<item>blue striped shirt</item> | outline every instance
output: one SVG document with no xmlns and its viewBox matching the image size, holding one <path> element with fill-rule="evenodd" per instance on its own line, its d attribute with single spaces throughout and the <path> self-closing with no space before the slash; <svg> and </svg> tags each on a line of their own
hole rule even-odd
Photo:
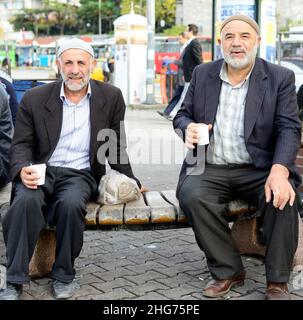
<svg viewBox="0 0 303 320">
<path fill-rule="evenodd" d="M 62 83 L 60 95 L 63 105 L 63 115 L 62 126 L 59 141 L 53 153 L 48 162 L 48 165 L 52 166 L 67 167 L 77 169 L 90 169 L 89 152 L 91 127 L 90 120 L 90 104 L 89 100 L 91 95 L 91 88 L 89 83 L 87 93 L 80 102 L 76 104 L 68 100 L 65 96 L 63 83 Z"/>
</svg>

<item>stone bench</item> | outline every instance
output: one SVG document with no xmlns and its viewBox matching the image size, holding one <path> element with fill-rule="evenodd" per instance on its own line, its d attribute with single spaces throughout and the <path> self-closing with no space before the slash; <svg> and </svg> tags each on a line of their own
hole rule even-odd
<svg viewBox="0 0 303 320">
<path fill-rule="evenodd" d="M 189 225 L 186 216 L 180 209 L 174 190 L 167 190 L 159 192 L 153 191 L 147 192 L 139 200 L 119 205 L 106 205 L 102 206 L 97 203 L 88 203 L 87 208 L 86 223 L 87 227 L 94 227 L 108 229 L 108 227 L 118 229 L 135 227 L 139 229 L 167 227 L 184 227 Z M 228 216 L 233 223 L 231 229 L 231 234 L 241 254 L 258 255 L 265 256 L 265 249 L 260 240 L 260 234 L 258 224 L 258 211 L 244 202 L 236 200 L 229 203 L 227 209 Z M 41 233 L 34 254 L 30 263 L 30 277 L 43 277 L 49 273 L 55 258 L 55 249 L 56 243 L 54 230 L 45 229 Z M 299 242 L 294 261 L 294 270 L 300 270 L 303 268 L 303 223 L 299 218 Z"/>
</svg>

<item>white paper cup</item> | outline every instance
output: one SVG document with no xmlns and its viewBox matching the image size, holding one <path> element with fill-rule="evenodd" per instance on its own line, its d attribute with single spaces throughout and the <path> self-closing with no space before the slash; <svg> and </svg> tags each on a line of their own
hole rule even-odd
<svg viewBox="0 0 303 320">
<path fill-rule="evenodd" d="M 38 180 L 37 186 L 38 185 L 43 185 L 45 182 L 46 165 L 46 164 L 37 164 L 29 166 L 34 169 L 37 175 L 41 177 Z"/>
<path fill-rule="evenodd" d="M 208 125 L 207 125 L 203 123 L 199 123 L 199 126 L 197 127 L 198 131 L 198 136 L 199 142 L 198 140 L 198 145 L 205 145 L 209 144 L 209 132 Z"/>
</svg>

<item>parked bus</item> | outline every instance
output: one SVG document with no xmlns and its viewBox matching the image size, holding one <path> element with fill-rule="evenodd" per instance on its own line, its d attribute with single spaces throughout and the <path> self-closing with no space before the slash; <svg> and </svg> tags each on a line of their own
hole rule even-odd
<svg viewBox="0 0 303 320">
<path fill-rule="evenodd" d="M 155 57 L 156 73 L 160 74 L 162 69 L 162 65 L 163 61 L 167 60 L 171 61 L 179 59 L 180 55 L 180 51 L 179 36 L 155 36 Z M 211 36 L 206 36 L 201 35 L 197 37 L 202 47 L 202 57 L 204 62 L 208 62 L 211 61 Z M 177 72 L 177 66 L 171 65 L 171 72 Z"/>
</svg>

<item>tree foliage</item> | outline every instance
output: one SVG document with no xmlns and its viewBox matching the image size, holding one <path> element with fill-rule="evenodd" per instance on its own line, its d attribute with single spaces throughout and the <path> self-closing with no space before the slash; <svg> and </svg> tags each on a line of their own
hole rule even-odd
<svg viewBox="0 0 303 320">
<path fill-rule="evenodd" d="M 43 0 L 43 7 L 38 9 L 26 9 L 21 13 L 14 16 L 10 21 L 14 26 L 15 30 L 25 29 L 34 31 L 36 35 L 41 34 L 53 35 L 60 34 L 74 34 L 78 33 L 82 34 L 89 33 L 97 34 L 99 31 L 99 0 L 80 0 L 81 5 L 79 8 L 66 3 L 62 3 L 57 0 Z M 134 8 L 134 12 L 146 16 L 146 0 L 101 0 L 101 11 L 102 33 L 113 33 L 113 21 L 121 15 L 130 13 L 131 7 L 131 2 L 133 2 Z M 162 32 L 166 29 L 171 28 L 175 22 L 176 0 L 155 0 L 156 28 L 156 32 Z"/>
<path fill-rule="evenodd" d="M 172 27 L 175 23 L 176 4 L 176 0 L 155 0 L 155 8 L 156 32 L 161 32 L 166 29 Z M 136 14 L 146 15 L 146 0 L 121 0 L 121 14 L 125 14 L 130 13 L 131 7 L 131 2 L 133 2 L 134 10 Z M 162 20 L 162 25 L 160 24 Z"/>
<path fill-rule="evenodd" d="M 81 5 L 78 11 L 78 15 L 80 26 L 80 33 L 92 33 L 97 34 L 99 31 L 99 0 L 80 0 Z M 102 33 L 109 33 L 113 31 L 113 21 L 120 16 L 120 0 L 101 0 L 101 15 L 102 29 Z"/>
<path fill-rule="evenodd" d="M 77 29 L 77 18 L 76 7 L 70 5 L 66 3 L 61 3 L 56 0 L 43 0 L 43 7 L 38 9 L 25 9 L 23 13 L 18 14 L 13 17 L 10 22 L 13 23 L 15 30 L 25 29 L 34 31 L 36 35 L 40 34 L 63 34 L 74 33 Z"/>
</svg>

